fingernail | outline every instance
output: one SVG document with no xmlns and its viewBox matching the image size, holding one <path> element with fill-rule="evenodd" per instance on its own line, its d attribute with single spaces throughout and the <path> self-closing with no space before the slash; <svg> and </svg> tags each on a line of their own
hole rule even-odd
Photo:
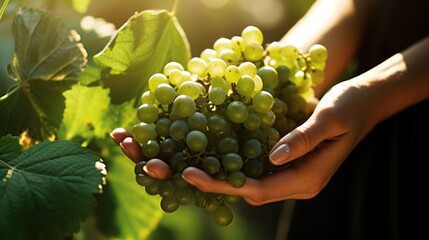
<svg viewBox="0 0 429 240">
<path fill-rule="evenodd" d="M 183 173 L 182 176 L 182 178 L 188 183 L 192 185 L 195 185 L 195 181 L 194 180 L 189 178 L 190 177 L 186 177 Z"/>
<path fill-rule="evenodd" d="M 275 164 L 280 164 L 283 162 L 282 159 L 286 159 L 289 158 L 290 154 L 290 149 L 288 145 L 289 144 L 282 144 L 274 150 L 270 155 L 269 157 L 271 162 Z"/>
</svg>

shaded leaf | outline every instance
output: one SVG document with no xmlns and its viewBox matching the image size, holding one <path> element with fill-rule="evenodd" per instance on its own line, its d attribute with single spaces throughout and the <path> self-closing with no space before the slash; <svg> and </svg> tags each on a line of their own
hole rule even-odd
<svg viewBox="0 0 429 240">
<path fill-rule="evenodd" d="M 159 196 L 152 196 L 147 194 L 144 188 L 137 184 L 135 180 L 134 169 L 134 163 L 123 154 L 119 147 L 111 141 L 109 143 L 103 144 L 104 148 L 106 164 L 109 166 L 109 173 L 107 177 L 108 185 L 106 191 L 111 193 L 99 195 L 99 201 L 100 205 L 96 208 L 97 218 L 101 232 L 106 236 L 116 239 L 147 239 L 150 234 L 157 226 L 164 214 L 159 205 L 160 201 Z"/>
<path fill-rule="evenodd" d="M 93 194 L 100 193 L 106 172 L 104 166 L 91 150 L 83 148 L 78 144 L 65 141 L 47 141 L 33 146 L 15 158 L 0 160 L 0 211 L 2 215 L 0 219 L 0 231 L 4 239 L 59 239 L 78 231 L 80 227 L 80 223 L 86 219 L 91 213 L 96 204 Z M 3 138 L 1 143 L 5 142 L 13 148 L 17 148 L 16 141 Z M 0 156 L 8 153 L 1 152 Z"/>
<path fill-rule="evenodd" d="M 61 120 L 64 108 L 64 98 L 61 93 L 77 82 L 82 69 L 86 62 L 86 52 L 79 40 L 79 35 L 65 26 L 61 20 L 48 13 L 24 7 L 17 12 L 12 25 L 12 30 L 15 42 L 15 49 L 12 61 L 8 67 L 9 75 L 17 81 L 15 88 L 0 99 L 0 135 L 11 134 L 18 135 L 25 129 L 29 129 L 31 136 L 37 139 L 42 139 L 53 134 Z"/>
<path fill-rule="evenodd" d="M 171 61 L 175 61 L 185 64 L 191 55 L 188 41 L 176 17 L 169 12 L 164 10 L 146 10 L 132 16 L 119 30 L 115 36 L 109 43 L 104 50 L 94 57 L 94 61 L 102 70 L 101 78 L 105 85 L 111 88 L 112 102 L 119 103 L 133 99 L 136 100 L 147 84 L 147 80 L 153 73 L 161 71 L 166 63 Z"/>
</svg>

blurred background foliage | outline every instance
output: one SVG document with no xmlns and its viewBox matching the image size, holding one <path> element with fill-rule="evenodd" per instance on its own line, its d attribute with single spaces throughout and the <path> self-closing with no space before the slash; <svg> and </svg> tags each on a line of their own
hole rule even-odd
<svg viewBox="0 0 429 240">
<path fill-rule="evenodd" d="M 249 25 L 258 26 L 264 33 L 266 43 L 279 40 L 288 30 L 310 7 L 314 0 L 181 0 L 177 10 L 176 15 L 188 38 L 193 56 L 198 56 L 203 49 L 211 47 L 218 38 L 239 35 L 242 29 Z M 12 58 L 14 47 L 13 37 L 11 31 L 11 22 L 16 9 L 22 4 L 47 10 L 62 18 L 67 23 L 81 34 L 83 44 L 88 52 L 90 62 L 93 55 L 101 51 L 109 40 L 114 30 L 122 26 L 134 13 L 149 9 L 164 9 L 171 10 L 175 0 L 26 0 L 10 0 L 8 7 L 0 23 L 0 96 L 4 95 L 14 82 L 7 74 L 7 66 Z M 208 240 L 229 239 L 233 240 L 272 239 L 283 236 L 288 224 L 284 222 L 290 213 L 290 207 L 294 203 L 286 202 L 275 203 L 257 207 L 252 207 L 241 201 L 236 207 L 232 224 L 227 227 L 219 228 L 204 213 L 193 207 L 183 207 L 173 214 L 165 214 L 158 227 L 150 236 L 151 240 L 161 240 L 204 239 Z M 82 4 L 76 8 L 76 3 Z"/>
</svg>

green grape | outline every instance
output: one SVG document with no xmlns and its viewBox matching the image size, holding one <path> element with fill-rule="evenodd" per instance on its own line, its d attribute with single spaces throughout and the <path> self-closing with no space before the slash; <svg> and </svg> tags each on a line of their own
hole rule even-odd
<svg viewBox="0 0 429 240">
<path fill-rule="evenodd" d="M 311 46 L 309 50 L 309 55 L 312 62 L 322 63 L 326 62 L 328 55 L 328 53 L 326 47 L 320 44 L 315 44 Z"/>
<path fill-rule="evenodd" d="M 160 149 L 159 152 L 161 157 L 163 158 L 167 158 L 171 156 L 177 151 L 178 147 L 178 143 L 174 140 L 171 138 L 166 138 L 158 145 L 160 145 Z"/>
<path fill-rule="evenodd" d="M 258 159 L 249 159 L 245 164 L 243 167 L 243 170 L 246 176 L 253 178 L 257 178 L 261 176 L 264 170 L 264 165 L 262 161 Z"/>
<path fill-rule="evenodd" d="M 238 67 L 239 66 L 234 65 L 230 65 L 226 68 L 225 73 L 225 79 L 230 83 L 237 83 L 238 81 L 241 77 L 242 76 Z"/>
<path fill-rule="evenodd" d="M 184 120 L 177 120 L 172 123 L 170 127 L 170 135 L 172 139 L 176 141 L 185 140 L 187 135 L 188 134 L 190 130 L 188 125 L 186 121 Z"/>
<path fill-rule="evenodd" d="M 182 152 L 177 152 L 171 156 L 169 160 L 169 164 L 172 168 L 172 169 L 177 171 L 178 172 L 182 172 L 185 168 L 189 166 L 189 163 L 185 160 Z"/>
<path fill-rule="evenodd" d="M 200 57 L 201 58 L 207 62 L 207 63 L 211 61 L 210 60 L 217 57 L 217 53 L 214 49 L 208 48 L 206 49 L 205 49 L 201 52 Z"/>
<path fill-rule="evenodd" d="M 146 174 L 146 173 L 143 168 L 144 168 L 145 165 L 146 167 L 147 162 L 145 161 L 139 161 L 139 163 L 138 161 L 134 167 L 134 172 L 136 175 L 139 174 Z"/>
<path fill-rule="evenodd" d="M 148 90 L 144 92 L 141 97 L 141 103 L 144 104 L 149 104 L 154 105 L 156 103 L 156 99 L 154 93 L 152 91 Z"/>
<path fill-rule="evenodd" d="M 155 179 L 150 176 L 145 174 L 140 173 L 136 175 L 135 179 L 138 184 L 142 186 L 146 187 L 152 184 L 153 182 L 154 184 Z"/>
<path fill-rule="evenodd" d="M 262 146 L 259 140 L 255 139 L 248 139 L 243 145 L 243 152 L 246 157 L 251 159 L 256 158 L 262 153 Z"/>
<path fill-rule="evenodd" d="M 269 128 L 274 124 L 276 117 L 274 113 L 270 110 L 264 113 L 259 113 L 259 115 L 261 119 L 261 123 L 260 127 L 261 129 L 265 129 Z"/>
<path fill-rule="evenodd" d="M 159 103 L 167 105 L 172 103 L 174 100 L 176 96 L 176 92 L 174 88 L 169 84 L 166 83 L 162 83 L 158 85 L 154 92 L 154 94 L 156 99 Z"/>
<path fill-rule="evenodd" d="M 166 197 L 162 198 L 160 202 L 160 206 L 163 211 L 167 213 L 172 213 L 176 211 L 179 208 L 180 204 L 178 200 L 173 196 L 169 197 Z"/>
<path fill-rule="evenodd" d="M 203 132 L 197 130 L 193 130 L 189 132 L 186 137 L 186 143 L 189 149 L 194 152 L 200 152 L 205 150 L 208 144 L 208 140 L 206 136 Z"/>
<path fill-rule="evenodd" d="M 228 127 L 228 124 L 224 117 L 219 114 L 212 114 L 208 119 L 208 127 L 209 131 L 217 135 L 218 135 L 222 134 L 226 132 Z"/>
<path fill-rule="evenodd" d="M 286 84 L 289 80 L 290 72 L 291 72 L 289 68 L 288 67 L 284 65 L 281 65 L 276 68 L 277 75 L 278 73 L 279 84 Z"/>
<path fill-rule="evenodd" d="M 281 99 L 285 101 L 288 104 L 295 101 L 295 100 L 299 98 L 299 91 L 298 87 L 294 84 L 289 84 L 281 89 Z"/>
<path fill-rule="evenodd" d="M 252 95 L 255 89 L 255 83 L 251 76 L 245 75 L 238 80 L 236 88 L 238 93 L 242 96 L 249 97 Z"/>
<path fill-rule="evenodd" d="M 157 134 L 154 126 L 152 125 L 154 124 L 149 124 L 142 122 L 135 124 L 132 130 L 132 134 L 135 140 L 141 144 L 143 144 L 149 141 L 150 140 L 155 140 L 157 136 Z"/>
<path fill-rule="evenodd" d="M 255 64 L 251 62 L 246 61 L 246 62 L 241 63 L 238 67 L 240 72 L 242 76 L 245 75 L 250 75 L 248 76 L 252 77 L 256 76 L 257 72 L 257 68 Z"/>
<path fill-rule="evenodd" d="M 205 211 L 207 213 L 212 213 L 218 208 L 219 204 L 218 200 L 210 193 L 206 193 L 200 192 L 199 194 L 195 194 L 195 206 L 199 207 Z"/>
<path fill-rule="evenodd" d="M 219 87 L 225 90 L 225 92 L 228 92 L 231 87 L 230 83 L 226 81 L 223 77 L 215 77 L 211 79 L 211 88 L 218 87 Z"/>
<path fill-rule="evenodd" d="M 181 84 L 180 85 L 177 91 L 177 95 L 186 95 L 193 99 L 193 100 L 197 99 L 200 94 L 200 84 L 196 82 L 192 81 L 186 81 Z"/>
<path fill-rule="evenodd" d="M 159 143 L 155 140 L 149 140 L 149 141 L 143 144 L 142 143 L 141 149 L 144 156 L 148 158 L 152 158 L 159 154 L 159 150 L 160 152 L 160 147 Z"/>
<path fill-rule="evenodd" d="M 168 118 L 163 117 L 158 119 L 155 124 L 155 129 L 158 135 L 164 137 L 169 137 L 170 135 L 170 127 L 172 123 L 172 121 Z"/>
<path fill-rule="evenodd" d="M 248 43 L 250 44 L 246 44 L 246 46 L 244 50 L 244 55 L 245 59 L 249 61 L 254 62 L 261 60 L 263 58 L 264 50 L 262 46 L 260 44 L 256 43 Z"/>
<path fill-rule="evenodd" d="M 266 48 L 266 49 L 268 56 L 275 59 L 280 58 L 281 43 L 277 41 L 272 41 Z"/>
<path fill-rule="evenodd" d="M 178 70 L 179 72 L 184 70 L 184 68 L 181 63 L 176 62 L 172 61 L 174 62 L 170 62 L 165 65 L 163 70 L 163 74 L 167 76 L 171 76 L 170 75 L 173 70 Z"/>
<path fill-rule="evenodd" d="M 279 83 L 279 79 L 278 74 L 275 68 L 267 65 L 268 66 L 263 66 L 258 69 L 257 71 L 257 75 L 260 76 L 263 82 L 263 86 L 267 88 L 275 88 L 277 87 Z"/>
<path fill-rule="evenodd" d="M 228 177 L 228 180 L 229 184 L 235 188 L 239 188 L 245 185 L 247 179 L 245 174 L 241 171 L 233 171 L 235 172 L 230 173 Z"/>
<path fill-rule="evenodd" d="M 221 51 L 218 56 L 224 61 L 228 64 L 226 65 L 236 65 L 239 63 L 240 59 L 240 55 L 239 55 L 231 49 L 225 49 Z"/>
<path fill-rule="evenodd" d="M 260 127 L 261 123 L 261 119 L 258 113 L 254 111 L 250 111 L 247 119 L 243 122 L 243 126 L 248 130 L 249 130 L 253 131 L 258 129 Z"/>
<path fill-rule="evenodd" d="M 217 157 L 211 156 L 207 156 L 203 158 L 202 163 L 202 167 L 205 172 L 209 174 L 215 174 L 219 172 L 220 168 L 220 162 Z"/>
<path fill-rule="evenodd" d="M 150 184 L 151 185 L 145 186 L 145 189 L 146 193 L 153 196 L 158 195 L 160 187 L 160 185 L 162 181 L 156 180 L 154 181 Z"/>
<path fill-rule="evenodd" d="M 262 90 L 264 88 L 263 83 L 263 82 L 260 76 L 256 75 L 253 78 L 254 84 L 255 82 L 255 87 L 254 91 L 252 95 L 252 97 Z"/>
<path fill-rule="evenodd" d="M 231 40 L 227 38 L 221 37 L 215 41 L 213 45 L 213 49 L 219 54 L 222 51 L 228 49 L 232 50 L 232 42 Z"/>
<path fill-rule="evenodd" d="M 227 115 L 230 121 L 234 123 L 243 123 L 247 118 L 249 114 L 249 111 L 247 106 L 243 103 L 237 100 L 228 104 L 226 112 L 227 112 Z"/>
<path fill-rule="evenodd" d="M 148 83 L 149 90 L 152 92 L 154 92 L 158 85 L 162 83 L 169 83 L 167 76 L 162 73 L 155 73 L 149 78 Z"/>
<path fill-rule="evenodd" d="M 178 86 L 187 80 L 191 80 L 191 78 L 190 76 L 186 76 L 185 71 L 183 71 L 176 69 L 172 69 L 168 77 L 169 83 L 175 86 Z"/>
<path fill-rule="evenodd" d="M 277 116 L 284 115 L 286 114 L 285 107 L 286 105 L 283 100 L 282 100 L 278 98 L 274 98 L 274 102 L 272 107 L 271 110 Z"/>
<path fill-rule="evenodd" d="M 280 51 L 280 55 L 290 60 L 294 61 L 298 58 L 299 54 L 299 52 L 297 48 L 295 46 L 291 45 L 285 45 L 281 47 Z"/>
<path fill-rule="evenodd" d="M 187 64 L 187 68 L 189 72 L 198 76 L 198 77 L 202 77 L 206 75 L 207 71 L 207 63 L 203 58 L 199 57 L 194 57 L 190 59 Z"/>
<path fill-rule="evenodd" d="M 233 172 L 238 171 L 242 168 L 243 164 L 243 160 L 241 156 L 237 153 L 226 153 L 222 158 L 222 165 L 226 171 Z"/>
<path fill-rule="evenodd" d="M 140 105 L 138 109 L 137 110 L 137 118 L 142 122 L 149 123 L 147 124 L 155 122 L 158 118 L 159 113 L 158 108 L 150 104 L 145 104 L 147 103 Z"/>
<path fill-rule="evenodd" d="M 212 213 L 213 220 L 214 220 L 217 225 L 222 226 L 226 226 L 230 224 L 232 222 L 233 218 L 233 213 L 231 209 L 229 207 L 222 205 L 223 206 L 219 206 L 214 213 Z"/>
<path fill-rule="evenodd" d="M 264 40 L 262 31 L 257 27 L 253 26 L 248 26 L 244 28 L 241 33 L 241 36 L 245 45 L 249 45 L 249 44 L 253 43 L 257 44 L 262 45 L 263 41 Z"/>
<path fill-rule="evenodd" d="M 179 189 L 189 186 L 189 184 L 182 178 L 182 174 L 179 172 L 177 173 L 175 173 L 172 177 L 172 181 L 174 185 L 177 188 L 175 189 Z"/>
<path fill-rule="evenodd" d="M 240 36 L 233 36 L 231 39 L 232 46 L 232 50 L 237 53 L 241 53 L 242 51 L 243 42 L 243 38 Z"/>
<path fill-rule="evenodd" d="M 238 139 L 232 136 L 226 136 L 224 137 L 223 137 L 219 140 L 217 145 L 218 149 L 218 152 L 222 154 L 230 153 L 234 152 L 238 152 L 239 148 L 239 144 Z"/>
<path fill-rule="evenodd" d="M 207 70 L 210 75 L 212 78 L 217 77 L 222 77 L 224 76 L 227 65 L 225 61 L 219 58 L 212 58 L 208 63 Z"/>
<path fill-rule="evenodd" d="M 274 104 L 274 99 L 272 95 L 266 91 L 259 91 L 253 98 L 253 100 L 252 105 L 256 111 L 260 113 L 264 113 L 270 111 Z"/>
<path fill-rule="evenodd" d="M 176 189 L 172 181 L 170 180 L 164 180 L 166 181 L 161 181 L 159 188 L 159 192 L 158 193 L 161 197 L 165 198 L 167 197 L 174 196 Z"/>
<path fill-rule="evenodd" d="M 210 101 L 215 105 L 220 105 L 224 103 L 227 96 L 227 94 L 225 90 L 223 88 L 219 87 L 214 87 L 210 89 L 209 92 L 208 96 Z"/>
<path fill-rule="evenodd" d="M 175 197 L 181 205 L 186 205 L 192 203 L 193 199 L 193 190 L 192 186 L 186 186 L 188 187 L 181 188 L 176 190 L 175 193 Z"/>
<path fill-rule="evenodd" d="M 192 130 L 198 130 L 203 132 L 207 131 L 208 122 L 207 118 L 203 113 L 199 112 L 195 112 L 189 116 L 187 120 L 188 125 L 191 131 Z"/>
<path fill-rule="evenodd" d="M 173 109 L 177 114 L 178 116 L 186 118 L 187 117 L 194 113 L 196 109 L 196 104 L 194 100 L 190 97 L 186 95 L 181 95 L 177 96 L 173 103 Z"/>
</svg>

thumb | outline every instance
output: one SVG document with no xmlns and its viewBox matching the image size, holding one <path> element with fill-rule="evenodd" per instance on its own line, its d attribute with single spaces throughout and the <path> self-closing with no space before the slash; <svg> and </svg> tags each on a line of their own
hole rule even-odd
<svg viewBox="0 0 429 240">
<path fill-rule="evenodd" d="M 275 165 L 281 165 L 300 157 L 313 150 L 318 144 L 324 140 L 323 130 L 325 128 L 319 124 L 315 121 L 310 118 L 303 124 L 299 126 L 287 134 L 281 139 L 273 147 L 270 151 L 269 158 L 270 162 Z"/>
</svg>

